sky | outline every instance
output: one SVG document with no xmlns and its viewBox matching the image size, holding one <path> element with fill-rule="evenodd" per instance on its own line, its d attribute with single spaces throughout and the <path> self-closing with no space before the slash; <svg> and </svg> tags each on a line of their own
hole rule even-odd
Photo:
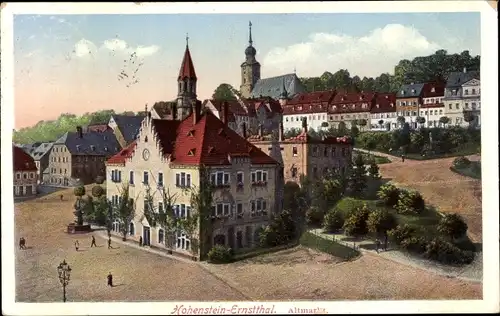
<svg viewBox="0 0 500 316">
<path fill-rule="evenodd" d="M 14 15 L 15 129 L 30 126 L 41 120 L 55 119 L 62 113 L 82 114 L 103 109 L 113 109 L 117 112 L 143 110 L 146 104 L 152 105 L 157 101 L 175 100 L 177 92 L 176 81 L 186 45 L 186 33 L 189 38 L 189 46 L 198 78 L 198 99 L 208 99 L 220 83 L 228 83 L 239 89 L 240 81 L 240 66 L 244 59 L 244 51 L 248 44 L 248 22 L 252 22 L 253 45 L 257 50 L 257 59 L 261 64 L 261 78 L 296 72 L 299 77 L 319 76 L 326 71 L 335 72 L 340 69 L 348 69 L 351 75 L 375 77 L 385 72 L 393 73 L 394 67 L 400 60 L 429 55 L 440 49 L 453 53 L 469 50 L 472 56 L 480 54 L 480 13 L 459 12 L 455 13 L 417 13 L 239 14 L 75 15 Z M 134 79 L 118 80 L 122 70 Z M 135 57 L 130 60 L 130 55 L 135 52 Z"/>
</svg>

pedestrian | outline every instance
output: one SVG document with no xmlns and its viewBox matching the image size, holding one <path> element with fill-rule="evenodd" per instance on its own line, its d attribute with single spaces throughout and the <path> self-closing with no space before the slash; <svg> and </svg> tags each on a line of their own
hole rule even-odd
<svg viewBox="0 0 500 316">
<path fill-rule="evenodd" d="M 143 244 L 143 240 L 141 235 L 139 238 L 139 246 L 141 246 L 142 248 Z"/>
<path fill-rule="evenodd" d="M 61 193 L 60 197 L 60 200 L 63 201 L 63 195 Z"/>
<path fill-rule="evenodd" d="M 77 239 L 74 244 L 75 246 L 76 251 L 80 250 L 79 249 L 79 243 Z"/>
<path fill-rule="evenodd" d="M 24 237 L 21 237 L 19 241 L 19 248 L 21 249 L 25 249 L 25 241 Z"/>
<path fill-rule="evenodd" d="M 113 277 L 110 271 L 107 277 L 107 285 L 113 287 Z"/>
<path fill-rule="evenodd" d="M 403 153 L 401 156 L 402 162 L 406 161 L 405 160 L 405 156 Z"/>
<path fill-rule="evenodd" d="M 385 234 L 384 249 L 384 251 L 387 251 L 388 240 L 388 236 L 389 235 Z"/>
<path fill-rule="evenodd" d="M 109 237 L 108 240 L 108 249 L 109 249 L 113 248 L 111 246 L 111 237 Z"/>
<path fill-rule="evenodd" d="M 96 238 L 92 235 L 91 245 L 91 249 L 93 247 L 97 247 L 95 239 Z"/>
<path fill-rule="evenodd" d="M 377 237 L 376 242 L 376 252 L 379 253 L 380 241 Z"/>
</svg>

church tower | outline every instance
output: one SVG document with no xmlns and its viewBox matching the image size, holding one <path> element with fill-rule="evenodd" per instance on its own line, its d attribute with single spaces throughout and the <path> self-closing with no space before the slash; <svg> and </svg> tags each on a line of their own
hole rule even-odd
<svg viewBox="0 0 500 316">
<path fill-rule="evenodd" d="M 192 105 L 197 99 L 196 90 L 197 79 L 196 75 L 188 44 L 189 37 L 186 35 L 186 47 L 184 55 L 180 69 L 178 79 L 178 87 L 176 117 L 177 120 L 182 120 L 190 114 Z"/>
<path fill-rule="evenodd" d="M 246 61 L 241 64 L 241 79 L 240 92 L 243 98 L 249 98 L 254 87 L 256 83 L 260 78 L 260 63 L 256 59 L 256 50 L 253 46 L 252 33 L 252 24 L 253 23 L 249 22 L 249 46 L 245 50 Z"/>
</svg>

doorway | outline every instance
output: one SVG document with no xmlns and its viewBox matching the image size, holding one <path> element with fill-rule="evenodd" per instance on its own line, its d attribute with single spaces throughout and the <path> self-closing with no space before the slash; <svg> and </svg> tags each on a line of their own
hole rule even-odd
<svg viewBox="0 0 500 316">
<path fill-rule="evenodd" d="M 150 227 L 143 227 L 143 245 L 146 246 L 150 246 Z"/>
</svg>

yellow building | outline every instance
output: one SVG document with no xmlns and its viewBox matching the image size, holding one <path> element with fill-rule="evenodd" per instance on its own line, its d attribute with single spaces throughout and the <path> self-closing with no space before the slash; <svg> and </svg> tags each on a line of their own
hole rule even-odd
<svg viewBox="0 0 500 316">
<path fill-rule="evenodd" d="M 258 240 L 258 233 L 269 221 L 271 214 L 281 211 L 275 207 L 275 190 L 279 165 L 277 162 L 229 128 L 226 122 L 219 120 L 212 112 L 201 113 L 201 102 L 197 101 L 193 106 L 191 114 L 183 119 L 175 120 L 157 120 L 148 115 L 142 123 L 138 137 L 135 142 L 107 161 L 107 198 L 115 204 L 119 201 L 123 185 L 128 183 L 130 195 L 135 201 L 135 218 L 129 223 L 113 222 L 113 233 L 120 234 L 122 225 L 127 225 L 131 239 L 138 240 L 141 236 L 144 245 L 157 247 L 198 258 L 203 257 L 210 247 L 216 244 L 223 244 L 234 249 L 244 249 L 253 247 Z M 200 170 L 202 166 L 210 172 L 210 180 L 213 186 L 213 202 L 210 220 L 210 240 L 199 240 L 199 245 L 205 245 L 201 251 L 193 243 L 193 239 L 202 239 L 199 226 L 196 236 L 188 236 L 186 232 L 178 231 L 172 247 L 166 242 L 166 233 L 163 227 L 149 223 L 145 215 L 145 205 L 146 189 L 150 187 L 153 198 L 153 210 L 157 211 L 164 208 L 162 196 L 163 188 L 175 197 L 174 210 L 178 217 L 185 218 L 199 214 L 191 204 L 191 192 L 200 186 Z"/>
</svg>

